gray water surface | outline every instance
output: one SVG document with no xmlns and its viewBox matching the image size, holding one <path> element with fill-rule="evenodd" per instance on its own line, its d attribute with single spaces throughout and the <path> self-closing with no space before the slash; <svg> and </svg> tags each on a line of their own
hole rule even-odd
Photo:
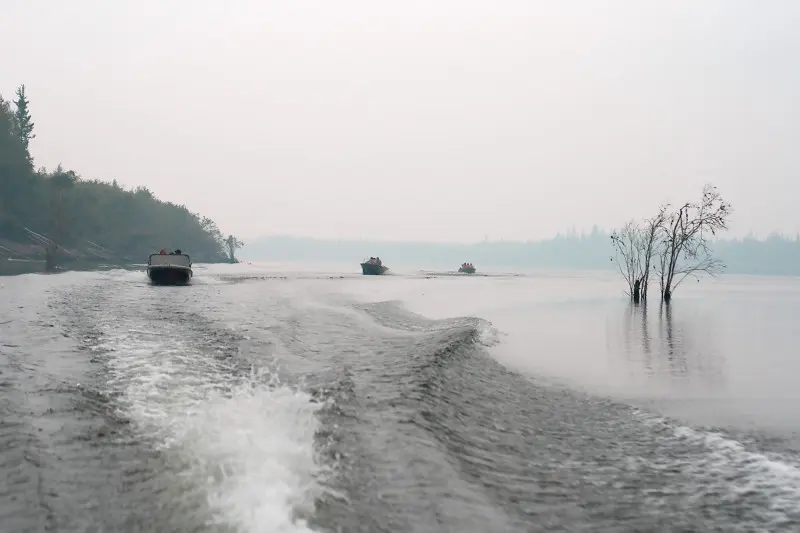
<svg viewBox="0 0 800 533">
<path fill-rule="evenodd" d="M 192 287 L 152 287 L 141 272 L 74 273 L 0 278 L 0 478 L 0 532 L 159 531 L 346 531 L 473 532 L 800 531 L 798 374 L 793 325 L 800 309 L 800 284 L 793 280 L 733 278 L 681 288 L 671 309 L 632 307 L 621 297 L 619 280 L 602 275 L 489 275 L 473 277 L 411 271 L 369 278 L 343 271 L 228 265 L 199 267 Z"/>
</svg>

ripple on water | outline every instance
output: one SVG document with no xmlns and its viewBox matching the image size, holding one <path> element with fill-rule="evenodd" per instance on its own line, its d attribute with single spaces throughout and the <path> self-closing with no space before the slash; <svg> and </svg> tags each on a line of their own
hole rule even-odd
<svg viewBox="0 0 800 533">
<path fill-rule="evenodd" d="M 397 302 L 355 304 L 346 295 L 322 296 L 323 279 L 225 279 L 180 290 L 156 290 L 129 273 L 105 273 L 88 284 L 63 277 L 41 295 L 29 287 L 17 291 L 20 312 L 0 307 L 3 337 L 0 400 L 0 474 L 10 481 L 0 491 L 0 524 L 20 530 L 209 531 L 548 531 L 588 532 L 669 531 L 798 531 L 800 486 L 796 456 L 769 453 L 726 432 L 688 426 L 626 405 L 520 376 L 495 362 L 485 349 L 505 339 L 493 326 L 477 318 L 430 320 L 408 312 Z M 278 358 L 287 368 L 270 368 Z"/>
<path fill-rule="evenodd" d="M 106 353 L 110 389 L 122 393 L 119 402 L 121 412 L 133 421 L 138 431 L 159 450 L 178 457 L 186 469 L 182 474 L 204 489 L 212 523 L 242 531 L 261 531 L 264 524 L 271 524 L 275 531 L 307 531 L 303 517 L 309 515 L 321 490 L 318 480 L 323 474 L 314 445 L 318 424 L 316 413 L 320 407 L 306 392 L 282 385 L 272 372 L 262 371 L 242 375 L 232 359 L 224 356 L 208 330 L 195 337 L 197 328 L 171 324 L 135 324 L 131 321 L 121 324 L 115 322 L 104 325 L 104 340 L 96 348 Z"/>
</svg>

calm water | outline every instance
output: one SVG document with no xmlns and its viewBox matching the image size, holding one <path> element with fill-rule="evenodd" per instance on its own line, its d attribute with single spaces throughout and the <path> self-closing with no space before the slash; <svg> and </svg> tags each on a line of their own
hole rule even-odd
<svg viewBox="0 0 800 533">
<path fill-rule="evenodd" d="M 599 274 L 503 274 L 464 276 L 407 269 L 384 277 L 363 277 L 344 267 L 226 265 L 197 268 L 192 287 L 150 287 L 141 271 L 0 277 L 0 479 L 0 532 L 323 532 L 481 532 L 544 531 L 583 532 L 800 531 L 800 389 L 794 385 L 800 370 L 794 327 L 800 314 L 800 280 L 734 277 L 681 286 L 671 309 L 631 307 L 622 296 L 619 279 Z"/>
</svg>

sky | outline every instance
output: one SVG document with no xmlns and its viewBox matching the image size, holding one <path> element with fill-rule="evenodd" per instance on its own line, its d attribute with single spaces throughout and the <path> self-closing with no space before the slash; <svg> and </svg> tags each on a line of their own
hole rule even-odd
<svg viewBox="0 0 800 533">
<path fill-rule="evenodd" d="M 546 238 L 566 229 L 614 228 L 630 219 L 650 216 L 661 203 L 699 199 L 703 183 L 712 182 L 735 208 L 730 235 L 799 232 L 800 108 L 800 3 L 795 0 L 606 0 L 390 1 L 380 0 L 69 0 L 2 0 L 0 94 L 10 100 L 17 85 L 26 84 L 37 135 L 31 145 L 36 164 L 51 168 L 60 163 L 86 177 L 149 187 L 159 198 L 179 203 L 216 220 L 223 232 L 249 239 L 259 235 L 289 234 L 324 238 L 439 241 L 522 240 Z"/>
</svg>

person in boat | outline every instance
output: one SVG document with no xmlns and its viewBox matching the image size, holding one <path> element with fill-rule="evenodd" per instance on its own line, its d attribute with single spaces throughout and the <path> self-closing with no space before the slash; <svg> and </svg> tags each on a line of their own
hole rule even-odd
<svg viewBox="0 0 800 533">
<path fill-rule="evenodd" d="M 376 257 L 376 263 L 378 266 L 382 266 L 382 263 L 379 257 Z"/>
<path fill-rule="evenodd" d="M 162 248 L 159 253 L 161 255 L 166 255 L 166 250 L 163 248 Z"/>
<path fill-rule="evenodd" d="M 176 249 L 174 252 L 175 255 L 182 255 L 182 253 L 180 249 Z"/>
</svg>

